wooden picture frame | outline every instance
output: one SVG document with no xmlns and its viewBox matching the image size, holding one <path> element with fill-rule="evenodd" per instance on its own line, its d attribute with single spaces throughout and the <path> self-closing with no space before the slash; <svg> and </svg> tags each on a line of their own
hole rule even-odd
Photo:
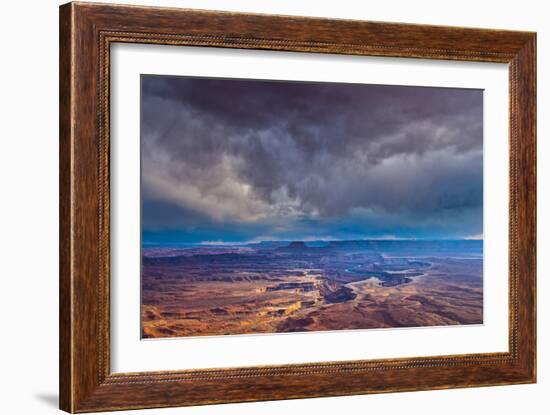
<svg viewBox="0 0 550 415">
<path fill-rule="evenodd" d="M 311 18 L 79 3 L 70 3 L 60 7 L 60 405 L 67 412 L 83 412 L 328 396 L 529 383 L 536 381 L 536 317 L 535 313 L 536 223 L 536 34 L 524 32 Z M 509 235 L 509 352 L 395 359 L 296 364 L 277 366 L 136 373 L 110 373 L 109 300 L 110 233 L 109 210 L 109 90 L 110 46 L 116 42 L 268 50 L 507 63 L 509 67 L 510 142 Z"/>
</svg>

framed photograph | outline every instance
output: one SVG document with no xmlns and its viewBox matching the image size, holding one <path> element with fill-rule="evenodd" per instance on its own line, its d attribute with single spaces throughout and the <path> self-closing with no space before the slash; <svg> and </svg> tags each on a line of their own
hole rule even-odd
<svg viewBox="0 0 550 415">
<path fill-rule="evenodd" d="M 528 383 L 536 382 L 536 107 L 536 33 L 525 32 L 80 3 L 70 3 L 60 7 L 60 407 L 68 413 Z"/>
</svg>

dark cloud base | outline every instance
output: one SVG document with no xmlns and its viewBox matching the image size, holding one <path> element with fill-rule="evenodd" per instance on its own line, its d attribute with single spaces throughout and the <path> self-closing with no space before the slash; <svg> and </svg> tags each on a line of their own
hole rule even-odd
<svg viewBox="0 0 550 415">
<path fill-rule="evenodd" d="M 439 239 L 453 239 L 482 234 L 483 184 L 483 94 L 482 90 L 331 83 L 319 83 L 198 78 L 144 75 L 142 79 L 141 126 L 142 165 L 142 226 L 144 242 L 166 241 L 188 243 L 210 241 L 241 242 L 258 239 L 359 239 L 375 237 Z"/>
</svg>

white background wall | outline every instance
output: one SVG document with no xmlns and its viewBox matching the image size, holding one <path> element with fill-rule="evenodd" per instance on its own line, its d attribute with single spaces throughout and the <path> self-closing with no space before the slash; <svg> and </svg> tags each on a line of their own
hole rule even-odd
<svg viewBox="0 0 550 415">
<path fill-rule="evenodd" d="M 2 3 L 0 86 L 0 181 L 2 193 L 0 204 L 0 276 L 2 283 L 0 293 L 0 412 L 8 414 L 30 414 L 57 413 L 57 387 L 58 221 L 58 1 L 52 0 L 28 0 Z M 492 413 L 507 414 L 528 413 L 537 414 L 548 413 L 550 385 L 550 346 L 548 330 L 550 308 L 544 299 L 550 289 L 548 283 L 550 239 L 547 213 L 550 209 L 550 188 L 545 184 L 550 178 L 550 145 L 547 140 L 550 126 L 547 118 L 550 89 L 544 82 L 544 70 L 550 62 L 550 14 L 544 1 L 464 1 L 454 2 L 407 0 L 364 2 L 349 0 L 327 1 L 272 0 L 252 1 L 240 0 L 146 1 L 132 0 L 134 4 L 163 5 L 238 11 L 317 16 L 538 31 L 538 173 L 539 193 L 538 216 L 539 384 L 529 385 L 301 400 L 143 411 L 134 413 L 181 414 L 249 414 L 314 413 L 438 414 Z"/>
</svg>

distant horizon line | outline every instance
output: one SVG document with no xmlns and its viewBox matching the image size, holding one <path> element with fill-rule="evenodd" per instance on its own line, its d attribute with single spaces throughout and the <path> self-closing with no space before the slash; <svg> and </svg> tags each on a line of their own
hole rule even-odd
<svg viewBox="0 0 550 415">
<path fill-rule="evenodd" d="M 212 241 L 190 242 L 164 242 L 142 241 L 142 245 L 182 245 L 205 246 L 242 246 L 266 243 L 291 243 L 295 242 L 312 243 L 349 242 L 366 242 L 377 241 L 388 242 L 393 241 L 424 242 L 447 241 L 483 241 L 483 237 L 479 238 L 467 237 L 461 238 L 376 238 L 354 239 L 276 239 L 254 240 L 241 242 L 225 241 Z"/>
</svg>

